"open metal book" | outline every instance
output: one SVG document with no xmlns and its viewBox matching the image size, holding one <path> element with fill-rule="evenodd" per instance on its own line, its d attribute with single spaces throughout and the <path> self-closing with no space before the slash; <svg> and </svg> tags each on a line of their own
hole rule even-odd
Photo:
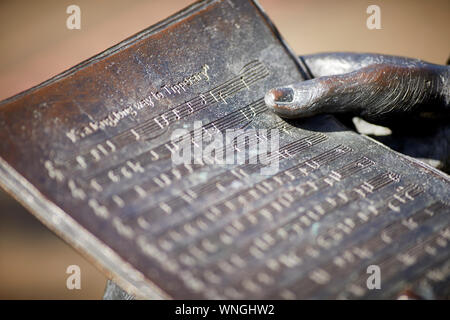
<svg viewBox="0 0 450 320">
<path fill-rule="evenodd" d="M 263 96 L 270 88 L 311 78 L 305 65 L 291 52 L 259 5 L 253 1 L 217 0 L 199 2 L 88 60 L 33 88 L 0 103 L 0 184 L 45 224 L 86 256 L 124 289 L 140 298 L 185 299 L 211 299 L 394 298 L 409 289 L 426 298 L 449 297 L 450 288 L 450 208 L 449 177 L 443 173 L 349 130 L 329 115 L 288 122 L 267 110 Z M 371 277 L 376 270 L 382 276 L 379 285 Z"/>
</svg>

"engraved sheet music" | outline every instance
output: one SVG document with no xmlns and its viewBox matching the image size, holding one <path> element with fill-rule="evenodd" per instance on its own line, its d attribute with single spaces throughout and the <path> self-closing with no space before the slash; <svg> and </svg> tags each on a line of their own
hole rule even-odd
<svg viewBox="0 0 450 320">
<path fill-rule="evenodd" d="M 447 295 L 450 276 L 450 200 L 448 176 L 423 164 L 392 151 L 376 142 L 352 132 L 327 115 L 305 120 L 285 121 L 268 110 L 263 100 L 265 92 L 273 87 L 308 78 L 308 72 L 284 44 L 263 12 L 251 1 L 201 1 L 172 17 L 37 87 L 3 102 L 0 106 L 0 183 L 47 225 L 109 272 L 118 283 L 139 296 L 149 298 L 202 298 L 215 299 L 278 298 L 282 299 L 394 297 L 407 288 L 432 287 L 436 294 Z M 268 156 L 278 161 L 277 170 L 269 175 L 261 174 L 262 164 L 250 162 L 218 164 L 207 160 L 174 164 L 172 156 L 181 146 L 171 138 L 176 130 L 184 132 L 177 141 L 188 140 L 194 146 L 230 129 L 250 130 L 246 140 L 266 140 L 257 130 L 264 129 L 278 135 L 279 149 Z M 369 290 L 366 285 L 368 265 L 377 265 L 381 268 L 383 290 Z M 238 149 L 236 137 L 225 142 L 216 157 Z"/>
</svg>

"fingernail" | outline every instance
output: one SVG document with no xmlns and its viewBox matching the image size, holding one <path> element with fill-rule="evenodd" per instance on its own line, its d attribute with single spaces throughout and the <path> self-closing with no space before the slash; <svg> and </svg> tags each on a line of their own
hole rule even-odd
<svg viewBox="0 0 450 320">
<path fill-rule="evenodd" d="M 290 103 L 293 101 L 294 97 L 294 92 L 292 88 L 286 87 L 285 88 L 281 88 L 273 89 L 272 92 L 275 104 L 276 103 L 282 103 L 280 104 L 286 103 Z"/>
<path fill-rule="evenodd" d="M 290 88 L 278 88 L 274 89 L 270 89 L 265 96 L 265 102 L 269 107 L 274 108 L 278 105 L 288 104 L 292 102 L 294 98 L 294 91 Z"/>
</svg>

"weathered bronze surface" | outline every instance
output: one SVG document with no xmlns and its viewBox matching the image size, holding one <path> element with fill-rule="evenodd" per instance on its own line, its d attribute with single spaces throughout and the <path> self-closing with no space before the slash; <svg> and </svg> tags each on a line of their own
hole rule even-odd
<svg viewBox="0 0 450 320">
<path fill-rule="evenodd" d="M 0 183 L 43 222 L 104 269 L 121 286 L 134 295 L 146 298 L 394 298 L 406 289 L 428 298 L 449 297 L 450 259 L 449 176 L 395 152 L 367 138 L 349 131 L 329 115 L 288 123 L 267 110 L 262 98 L 269 88 L 299 81 L 308 77 L 307 71 L 284 44 L 266 16 L 253 1 L 202 1 L 40 85 L 3 102 L 0 107 Z M 170 155 L 175 146 L 169 139 L 176 128 L 207 133 L 233 128 L 276 128 L 280 134 L 279 171 L 271 176 L 261 176 L 258 165 L 173 165 Z M 381 271 L 381 290 L 369 290 L 366 285 L 368 265 L 378 265 Z M 204 126 L 196 131 L 195 122 L 200 120 Z"/>
</svg>

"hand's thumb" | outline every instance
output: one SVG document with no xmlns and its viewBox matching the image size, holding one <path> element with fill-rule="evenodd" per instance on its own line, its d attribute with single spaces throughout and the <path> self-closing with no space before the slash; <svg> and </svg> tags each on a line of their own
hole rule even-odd
<svg viewBox="0 0 450 320">
<path fill-rule="evenodd" d="M 329 113 L 350 112 L 371 119 L 379 119 L 397 113 L 410 112 L 420 110 L 425 105 L 432 105 L 442 109 L 448 109 L 448 97 L 445 92 L 448 91 L 448 67 L 433 65 L 400 66 L 388 64 L 375 64 L 346 74 L 327 76 L 301 82 L 291 85 L 270 90 L 266 95 L 265 100 L 267 105 L 282 117 L 291 118 L 306 117 L 321 113 Z"/>
</svg>

